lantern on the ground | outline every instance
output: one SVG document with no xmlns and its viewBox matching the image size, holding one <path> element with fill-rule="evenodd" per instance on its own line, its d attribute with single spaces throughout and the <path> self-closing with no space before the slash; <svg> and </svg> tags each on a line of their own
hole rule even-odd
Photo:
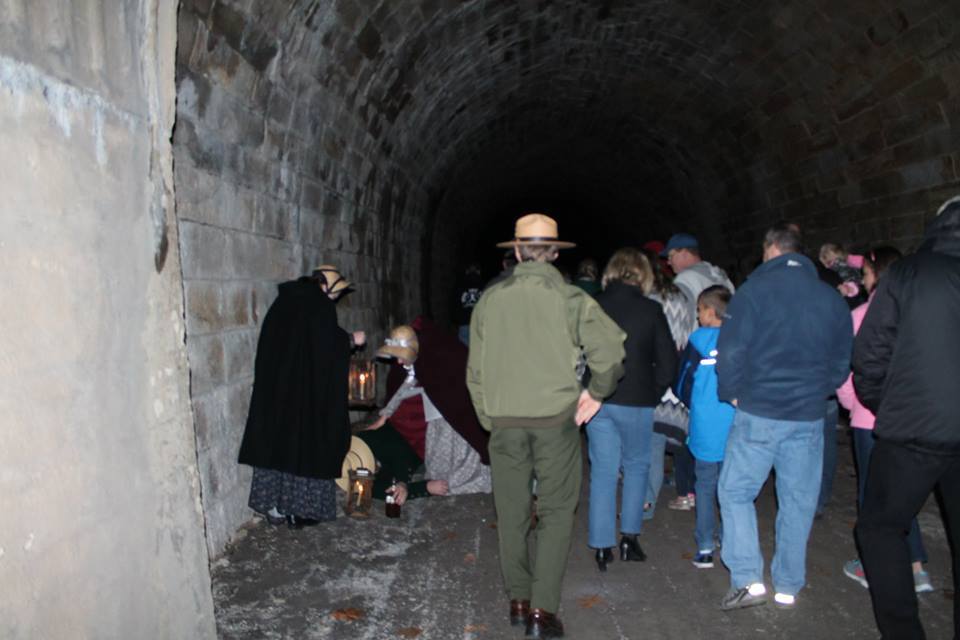
<svg viewBox="0 0 960 640">
<path fill-rule="evenodd" d="M 361 517 L 369 516 L 371 512 L 374 475 L 370 469 L 362 467 L 349 470 L 349 482 L 346 501 L 344 510 L 347 515 Z"/>
<path fill-rule="evenodd" d="M 373 404 L 376 396 L 376 386 L 375 371 L 372 360 L 355 357 L 350 360 L 349 375 L 349 387 L 348 398 L 350 403 L 357 404 Z"/>
</svg>

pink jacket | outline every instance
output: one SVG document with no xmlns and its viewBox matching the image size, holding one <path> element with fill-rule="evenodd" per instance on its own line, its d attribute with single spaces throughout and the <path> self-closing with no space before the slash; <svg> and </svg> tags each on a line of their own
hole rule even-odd
<svg viewBox="0 0 960 640">
<path fill-rule="evenodd" d="M 837 391 L 837 396 L 841 405 L 850 411 L 850 427 L 873 430 L 876 416 L 859 402 L 854 387 L 851 373 L 845 382 Z M 870 298 L 851 312 L 854 335 L 858 332 L 869 307 L 872 297 L 872 293 Z"/>
</svg>

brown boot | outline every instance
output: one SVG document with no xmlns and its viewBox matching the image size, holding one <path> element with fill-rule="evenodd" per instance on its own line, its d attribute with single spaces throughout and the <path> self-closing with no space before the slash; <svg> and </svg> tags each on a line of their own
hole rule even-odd
<svg viewBox="0 0 960 640">
<path fill-rule="evenodd" d="M 560 638 L 564 636 L 563 626 L 560 620 L 553 614 L 539 608 L 535 608 L 530 611 L 527 621 L 525 637 L 529 639 L 537 639 Z"/>
<path fill-rule="evenodd" d="M 530 600 L 510 600 L 510 612 L 509 617 L 511 626 L 517 626 L 526 623 L 529 614 L 530 606 Z"/>
</svg>

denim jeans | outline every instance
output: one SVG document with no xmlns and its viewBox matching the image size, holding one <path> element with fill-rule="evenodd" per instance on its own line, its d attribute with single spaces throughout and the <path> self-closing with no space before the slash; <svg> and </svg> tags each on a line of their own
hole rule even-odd
<svg viewBox="0 0 960 640">
<path fill-rule="evenodd" d="M 674 451 L 674 470 L 675 486 L 679 497 L 687 496 L 688 494 L 695 493 L 695 464 L 694 459 L 687 446 L 683 444 Z"/>
<path fill-rule="evenodd" d="M 644 512 L 643 519 L 648 520 L 653 519 L 659 494 L 663 484 L 664 476 L 664 457 L 666 453 L 667 437 L 661 433 L 653 432 L 651 437 L 650 456 L 650 469 L 645 501 L 651 505 L 649 509 Z"/>
<path fill-rule="evenodd" d="M 696 506 L 696 518 L 695 539 L 698 551 L 711 551 L 716 547 L 717 492 L 718 480 L 723 464 L 722 462 L 710 462 L 695 460 L 696 475 L 695 492 L 697 497 Z"/>
<path fill-rule="evenodd" d="M 731 584 L 735 589 L 763 581 L 763 559 L 759 544 L 755 500 L 773 468 L 776 472 L 776 491 L 779 506 L 775 526 L 775 551 L 771 568 L 773 586 L 777 592 L 796 595 L 805 584 L 806 548 L 819 494 L 823 459 L 823 418 L 812 421 L 793 421 L 762 418 L 737 409 L 729 436 L 718 490 L 724 529 L 722 559 L 731 572 Z"/>
<path fill-rule="evenodd" d="M 837 465 L 838 449 L 837 439 L 838 407 L 836 398 L 827 399 L 824 423 L 824 445 L 823 464 L 821 486 L 816 512 L 821 513 L 830 500 Z"/>
<path fill-rule="evenodd" d="M 875 442 L 872 429 L 853 428 L 853 445 L 858 474 L 858 507 L 862 510 L 866 487 L 870 460 Z M 921 562 L 926 563 L 928 559 L 917 520 L 913 518 L 907 537 L 907 543 L 911 562 Z"/>
<path fill-rule="evenodd" d="M 595 548 L 613 547 L 616 543 L 617 489 L 619 472 L 623 470 L 623 483 L 620 532 L 627 534 L 639 534 L 642 527 L 643 503 L 646 497 L 650 460 L 650 445 L 652 430 L 653 408 L 603 404 L 599 412 L 587 425 L 589 455 L 590 459 L 589 546 Z"/>
</svg>

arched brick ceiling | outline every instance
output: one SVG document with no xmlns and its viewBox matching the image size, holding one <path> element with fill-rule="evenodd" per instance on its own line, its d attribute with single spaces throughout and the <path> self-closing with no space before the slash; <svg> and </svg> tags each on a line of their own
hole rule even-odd
<svg viewBox="0 0 960 640">
<path fill-rule="evenodd" d="M 565 198 L 611 236 L 633 242 L 685 228 L 700 232 L 714 252 L 747 251 L 764 225 L 782 216 L 797 219 L 814 233 L 836 233 L 841 240 L 858 240 L 858 218 L 843 214 L 844 207 L 902 191 L 956 181 L 956 172 L 941 139 L 906 147 L 900 143 L 931 129 L 951 128 L 945 103 L 957 104 L 948 79 L 957 77 L 957 3 L 865 1 L 861 2 L 745 0 L 613 1 L 545 1 L 533 2 L 385 2 L 328 27 L 351 42 L 331 64 L 358 57 L 355 103 L 371 129 L 380 133 L 379 145 L 427 191 L 436 195 L 435 221 L 444 245 L 455 230 L 467 240 L 487 231 L 492 215 L 520 202 Z M 510 229 L 497 219 L 495 235 Z"/>
<path fill-rule="evenodd" d="M 194 403 L 209 542 L 214 553 L 247 516 L 244 479 L 236 472 L 235 453 L 246 410 L 256 332 L 279 282 L 324 261 L 337 263 L 358 288 L 339 309 L 344 324 L 377 332 L 426 311 L 445 321 L 458 268 L 468 259 L 497 260 L 494 242 L 508 237 L 517 214 L 537 208 L 558 216 L 561 234 L 598 258 L 620 245 L 685 230 L 697 232 L 708 258 L 724 266 L 750 267 L 765 227 L 780 218 L 800 222 L 811 246 L 826 240 L 856 244 L 891 243 L 908 250 L 918 243 L 926 217 L 960 188 L 960 1 L 922 0 L 181 0 L 178 20 L 177 117 L 174 142 L 177 206 Z"/>
<path fill-rule="evenodd" d="M 798 220 L 813 239 L 867 242 L 916 239 L 916 223 L 903 230 L 885 221 L 898 210 L 871 213 L 876 200 L 957 183 L 955 157 L 960 3 L 929 0 L 602 0 L 354 0 L 242 3 L 220 0 L 209 10 L 211 29 L 230 40 L 231 23 L 252 15 L 233 34 L 236 47 L 253 66 L 276 63 L 267 73 L 297 107 L 315 112 L 304 135 L 330 152 L 319 178 L 353 191 L 355 202 L 376 206 L 388 192 L 406 203 L 402 215 L 421 218 L 428 238 L 425 273 L 446 270 L 479 235 L 501 236 L 520 204 L 567 202 L 564 215 L 575 226 L 585 215 L 601 237 L 633 242 L 683 229 L 698 232 L 709 251 L 729 261 L 752 250 L 763 227 L 780 217 Z M 909 213 L 930 209 L 924 197 Z"/>
</svg>

